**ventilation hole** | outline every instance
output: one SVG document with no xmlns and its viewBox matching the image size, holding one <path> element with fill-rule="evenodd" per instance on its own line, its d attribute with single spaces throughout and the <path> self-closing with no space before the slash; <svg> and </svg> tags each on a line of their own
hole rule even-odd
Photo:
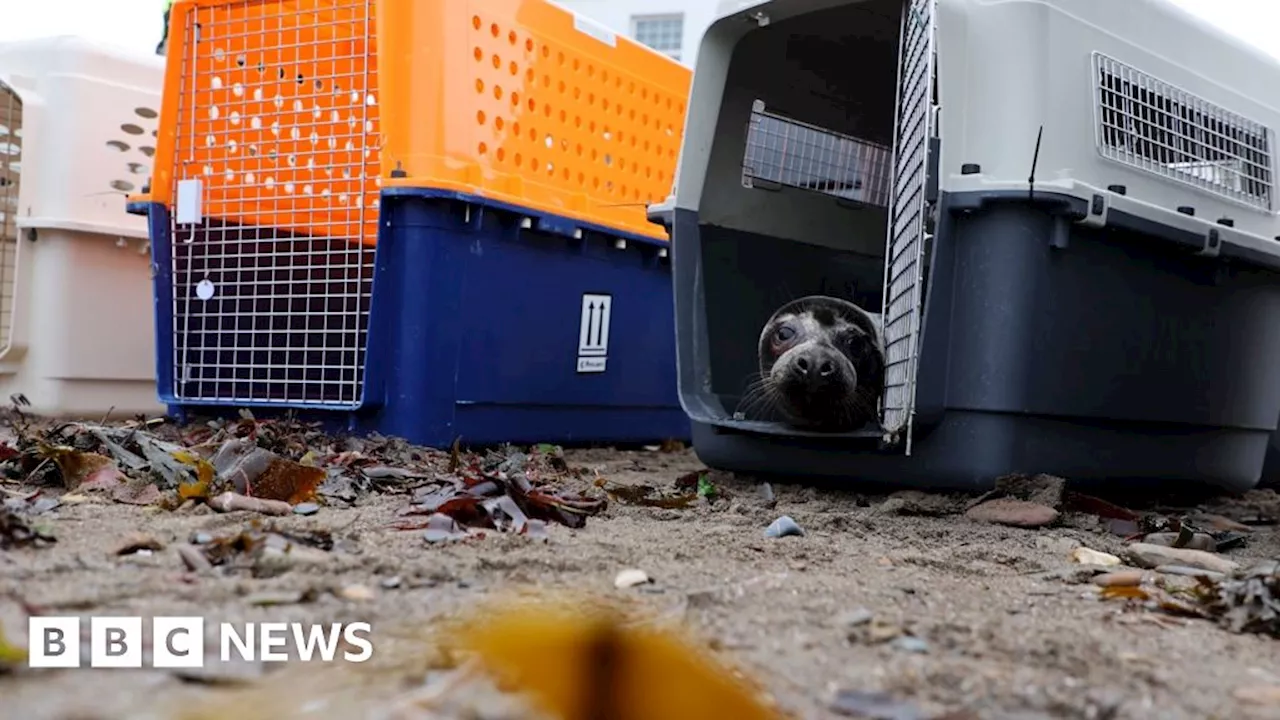
<svg viewBox="0 0 1280 720">
<path fill-rule="evenodd" d="M 497 130 L 501 131 L 503 128 L 505 123 L 502 117 L 495 117 L 494 121 L 494 125 Z"/>
<path fill-rule="evenodd" d="M 559 93 L 563 94 L 566 89 L 566 84 L 562 81 L 557 82 L 557 88 Z"/>
<path fill-rule="evenodd" d="M 565 56 L 563 52 L 557 52 L 557 63 L 561 65 L 565 64 Z"/>
<path fill-rule="evenodd" d="M 580 62 L 576 57 L 572 63 L 573 70 L 577 73 L 580 69 Z"/>
<path fill-rule="evenodd" d="M 532 68 L 526 70 L 525 76 L 528 83 L 533 83 L 535 79 L 536 75 Z"/>
<path fill-rule="evenodd" d="M 492 64 L 495 69 L 501 68 L 501 61 L 500 57 L 495 53 L 492 57 Z"/>
<path fill-rule="evenodd" d="M 212 89 L 217 90 L 223 88 L 223 82 L 220 76 L 214 76 L 211 80 L 211 85 Z"/>
<path fill-rule="evenodd" d="M 544 142 L 547 148 L 552 148 L 554 145 L 554 140 L 551 134 L 546 135 Z"/>
<path fill-rule="evenodd" d="M 476 61 L 481 61 L 483 58 L 483 50 L 479 47 L 475 47 L 473 51 L 473 55 Z"/>
<path fill-rule="evenodd" d="M 604 157 L 604 164 L 607 166 L 612 166 L 612 156 L 607 153 Z"/>
<path fill-rule="evenodd" d="M 510 102 L 514 107 L 519 105 L 519 92 L 513 92 L 510 96 Z"/>
<path fill-rule="evenodd" d="M 478 30 L 481 26 L 481 19 L 477 16 L 473 16 L 472 21 L 473 28 Z"/>
<path fill-rule="evenodd" d="M 213 55 L 216 61 L 221 62 L 225 60 L 225 54 L 222 48 L 214 48 Z"/>
<path fill-rule="evenodd" d="M 319 79 L 314 81 L 314 87 L 317 92 L 323 91 L 323 81 Z"/>
<path fill-rule="evenodd" d="M 235 97 L 242 97 L 244 93 L 244 86 L 240 83 L 235 83 L 232 88 L 232 92 Z"/>
<path fill-rule="evenodd" d="M 503 161 L 505 157 L 505 153 L 504 149 L 500 147 L 496 152 L 496 157 L 499 162 Z"/>
<path fill-rule="evenodd" d="M 124 124 L 120 126 L 122 131 L 131 135 L 143 135 L 145 132 L 143 128 L 133 124 Z"/>
<path fill-rule="evenodd" d="M 486 120 L 486 114 L 482 111 L 478 111 L 476 117 L 478 125 L 484 125 Z"/>
<path fill-rule="evenodd" d="M 495 23 L 490 25 L 490 31 L 491 35 L 495 38 L 499 36 L 500 32 L 499 26 Z"/>
<path fill-rule="evenodd" d="M 372 94 L 367 94 L 365 100 L 365 105 L 371 107 L 376 106 L 376 96 Z"/>
<path fill-rule="evenodd" d="M 133 191 L 135 187 L 134 184 L 124 180 L 114 180 L 110 182 L 110 187 L 115 190 L 122 192 L 129 192 Z"/>
<path fill-rule="evenodd" d="M 147 157 L 154 157 L 156 150 L 154 147 L 148 146 L 139 146 L 139 151 Z"/>
<path fill-rule="evenodd" d="M 203 168 L 203 174 L 206 176 L 212 176 L 214 168 L 210 165 L 205 165 Z"/>
<path fill-rule="evenodd" d="M 503 95 L 503 92 L 500 86 L 494 86 L 494 95 L 495 99 L 501 99 Z"/>
<path fill-rule="evenodd" d="M 514 122 L 512 128 L 512 132 L 517 138 L 520 134 L 520 125 L 518 122 Z"/>
<path fill-rule="evenodd" d="M 577 176 L 577 181 L 579 185 L 585 184 L 585 176 L 583 173 L 579 172 Z"/>
<path fill-rule="evenodd" d="M 146 107 L 140 107 L 135 109 L 135 113 L 139 116 L 146 119 L 154 119 L 158 117 L 158 113 L 153 109 Z"/>
<path fill-rule="evenodd" d="M 599 178 L 597 177 L 593 177 L 592 180 L 592 184 L 594 189 L 599 189 L 600 183 Z"/>
<path fill-rule="evenodd" d="M 255 130 L 259 130 L 262 126 L 262 121 L 260 117 L 255 116 L 250 119 L 250 127 Z"/>
<path fill-rule="evenodd" d="M 273 176 L 269 176 L 264 179 L 264 186 L 269 190 L 274 189 L 275 184 L 275 180 Z"/>
<path fill-rule="evenodd" d="M 516 153 L 513 158 L 514 162 L 517 166 L 523 165 L 522 153 Z"/>
<path fill-rule="evenodd" d="M 246 56 L 242 54 L 237 57 L 236 62 L 236 66 L 243 68 L 247 63 Z"/>
<path fill-rule="evenodd" d="M 122 152 L 128 151 L 131 147 L 129 145 L 121 141 L 117 140 L 111 140 L 106 143 L 107 146 Z"/>
<path fill-rule="evenodd" d="M 610 107 L 610 103 L 608 99 L 602 99 L 601 104 L 602 104 L 602 108 L 607 111 Z"/>
<path fill-rule="evenodd" d="M 583 152 L 583 148 L 581 144 L 576 145 L 576 155 L 581 156 Z"/>
<path fill-rule="evenodd" d="M 512 61 L 509 65 L 509 74 L 513 76 L 518 75 L 519 70 L 516 62 Z"/>
<path fill-rule="evenodd" d="M 487 147 L 486 143 L 482 142 L 478 144 L 478 154 L 483 155 L 487 153 Z"/>
<path fill-rule="evenodd" d="M 252 172 L 250 172 L 245 175 L 245 182 L 247 185 L 251 185 L 255 183 L 255 174 Z"/>
<path fill-rule="evenodd" d="M 536 110 L 536 101 L 531 97 L 527 102 L 528 109 L 532 112 Z"/>
<path fill-rule="evenodd" d="M 258 149 L 256 145 L 250 145 L 248 150 L 250 157 L 258 157 Z"/>
<path fill-rule="evenodd" d="M 349 98 L 351 105 L 356 105 L 360 103 L 360 93 L 355 91 L 351 91 Z"/>
<path fill-rule="evenodd" d="M 128 166 L 129 172 L 136 175 L 144 174 L 148 171 L 148 167 L 146 165 L 139 163 L 129 163 Z"/>
<path fill-rule="evenodd" d="M 284 187 L 286 194 L 294 194 L 295 190 L 295 185 L 291 182 L 287 182 Z"/>
<path fill-rule="evenodd" d="M 314 187 L 310 184 L 305 184 L 302 189 L 303 194 L 309 196 L 314 194 Z"/>
<path fill-rule="evenodd" d="M 296 85 L 302 86 L 305 82 L 305 77 L 303 73 L 298 73 L 295 78 Z"/>
<path fill-rule="evenodd" d="M 216 137 L 212 134 L 206 136 L 206 146 L 211 148 L 216 146 L 217 142 Z"/>
<path fill-rule="evenodd" d="M 229 154 L 235 154 L 238 148 L 238 144 L 236 140 L 231 140 L 228 142 Z"/>
<path fill-rule="evenodd" d="M 478 93 L 483 93 L 485 88 L 485 82 L 481 79 L 477 78 L 475 84 L 477 94 Z"/>
<path fill-rule="evenodd" d="M 264 95 L 263 89 L 259 87 L 254 89 L 253 96 L 253 100 L 257 102 L 262 102 Z"/>
<path fill-rule="evenodd" d="M 235 179 L 235 173 L 229 169 L 225 174 L 224 177 L 227 184 L 233 183 Z"/>
<path fill-rule="evenodd" d="M 525 43 L 525 48 L 527 52 L 534 52 L 534 44 L 531 39 L 527 39 Z"/>
<path fill-rule="evenodd" d="M 264 61 L 259 61 L 256 67 L 257 73 L 260 75 L 264 74 L 266 67 Z"/>
</svg>

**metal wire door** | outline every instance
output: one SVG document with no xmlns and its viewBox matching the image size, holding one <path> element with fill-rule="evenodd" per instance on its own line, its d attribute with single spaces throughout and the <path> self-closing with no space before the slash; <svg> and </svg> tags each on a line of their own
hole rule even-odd
<svg viewBox="0 0 1280 720">
<path fill-rule="evenodd" d="M 905 453 L 910 454 L 921 319 L 924 250 L 926 242 L 926 185 L 933 102 L 935 0 L 910 0 L 905 4 L 901 27 L 898 84 L 895 118 L 893 186 L 886 243 L 886 260 L 882 322 L 886 356 L 886 384 L 883 405 L 883 422 L 886 433 L 892 441 L 905 436 Z"/>
<path fill-rule="evenodd" d="M 242 0 L 189 7 L 185 37 L 181 38 L 179 104 L 173 194 L 180 211 L 183 193 L 199 193 L 200 217 L 194 222 L 175 211 L 172 229 L 174 395 L 184 401 L 352 408 L 362 403 L 380 181 L 374 0 Z"/>
<path fill-rule="evenodd" d="M 17 225 L 23 137 L 23 102 L 17 91 L 0 80 L 0 352 L 7 350 L 11 344 L 16 290 L 16 271 L 19 242 Z"/>
</svg>

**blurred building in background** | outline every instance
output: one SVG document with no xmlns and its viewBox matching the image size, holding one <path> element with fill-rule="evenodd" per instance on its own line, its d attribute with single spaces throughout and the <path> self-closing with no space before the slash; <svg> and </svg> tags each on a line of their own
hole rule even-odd
<svg viewBox="0 0 1280 720">
<path fill-rule="evenodd" d="M 616 32 L 627 36 L 660 52 L 690 67 L 694 65 L 699 44 L 705 30 L 716 17 L 719 0 L 556 0 L 559 4 Z"/>
</svg>

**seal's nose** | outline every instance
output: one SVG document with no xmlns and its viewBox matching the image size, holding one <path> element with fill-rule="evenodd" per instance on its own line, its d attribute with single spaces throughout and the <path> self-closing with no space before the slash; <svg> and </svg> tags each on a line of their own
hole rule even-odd
<svg viewBox="0 0 1280 720">
<path fill-rule="evenodd" d="M 828 379 L 836 374 L 836 366 L 834 361 L 829 357 L 827 352 L 820 348 L 807 349 L 797 356 L 793 363 L 797 375 L 806 380 Z"/>
</svg>

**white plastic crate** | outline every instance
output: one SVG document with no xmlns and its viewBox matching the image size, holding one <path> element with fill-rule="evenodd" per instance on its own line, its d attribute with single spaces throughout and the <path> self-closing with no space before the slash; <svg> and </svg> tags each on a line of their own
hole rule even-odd
<svg viewBox="0 0 1280 720">
<path fill-rule="evenodd" d="M 156 395 L 152 288 L 146 219 L 125 212 L 125 194 L 139 191 L 150 175 L 163 75 L 162 57 L 131 53 L 76 37 L 56 37 L 0 44 L 0 400 L 21 392 L 40 414 L 74 416 L 161 411 Z"/>
</svg>

